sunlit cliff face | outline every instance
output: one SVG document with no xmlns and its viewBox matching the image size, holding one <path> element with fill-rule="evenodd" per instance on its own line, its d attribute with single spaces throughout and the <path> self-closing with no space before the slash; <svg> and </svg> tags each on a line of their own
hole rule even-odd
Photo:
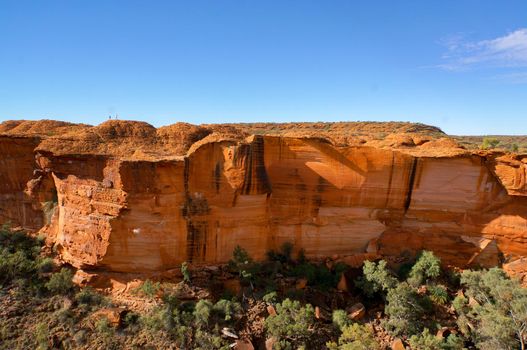
<svg viewBox="0 0 527 350">
<path fill-rule="evenodd" d="M 527 158 L 495 154 L 477 154 L 460 149 L 425 147 L 385 147 L 373 145 L 336 146 L 327 140 L 310 137 L 252 136 L 247 138 L 213 137 L 198 129 L 204 138 L 188 147 L 184 155 L 155 157 L 153 150 L 162 141 L 151 142 L 138 153 L 132 137 L 108 133 L 119 148 L 133 156 L 98 151 L 89 153 L 93 136 L 82 136 L 87 148 L 75 144 L 75 152 L 41 145 L 35 137 L 0 136 L 0 219 L 46 234 L 64 260 L 78 267 L 124 272 L 141 272 L 174 268 L 184 261 L 207 264 L 227 262 L 236 244 L 242 246 L 256 259 L 263 259 L 268 249 L 275 249 L 285 242 L 292 242 L 297 250 L 304 249 L 308 257 L 319 258 L 338 255 L 397 254 L 425 249 L 432 250 L 447 263 L 463 266 L 470 264 L 489 265 L 514 262 L 527 254 Z M 155 129 L 144 135 L 135 129 L 135 133 L 149 140 L 156 133 Z M 121 138 L 126 139 L 127 147 L 122 148 Z"/>
</svg>

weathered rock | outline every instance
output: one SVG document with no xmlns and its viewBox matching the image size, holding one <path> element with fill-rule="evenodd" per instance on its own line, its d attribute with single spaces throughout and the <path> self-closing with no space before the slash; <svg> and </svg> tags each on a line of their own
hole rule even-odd
<svg viewBox="0 0 527 350">
<path fill-rule="evenodd" d="M 237 339 L 238 337 L 239 336 L 235 334 L 232 329 L 231 329 L 224 327 L 222 330 L 222 334 L 228 337 Z"/>
<path fill-rule="evenodd" d="M 277 249 L 285 242 L 292 242 L 296 250 L 303 249 L 308 258 L 345 257 L 354 266 L 379 255 L 397 255 L 402 251 L 432 250 L 446 263 L 463 267 L 472 265 L 491 266 L 499 263 L 499 256 L 505 256 L 509 265 L 527 255 L 527 214 L 526 156 L 466 151 L 449 138 L 437 139 L 423 133 L 416 135 L 414 127 L 396 126 L 406 134 L 380 138 L 365 136 L 361 142 L 346 136 L 347 124 L 338 124 L 339 135 L 284 132 L 280 136 L 258 135 L 244 139 L 249 127 L 176 125 L 157 129 L 145 123 L 121 121 L 107 122 L 95 127 L 47 121 L 36 122 L 10 122 L 0 126 L 0 224 L 9 221 L 30 230 L 39 230 L 54 244 L 62 260 L 84 270 L 95 269 L 106 271 L 141 273 L 178 268 L 183 261 L 197 265 L 223 263 L 229 260 L 236 245 L 242 246 L 254 259 L 263 259 L 268 250 Z M 518 263 L 509 271 L 524 274 L 527 265 Z"/>
<path fill-rule="evenodd" d="M 267 311 L 270 316 L 278 315 L 277 314 L 276 310 L 273 305 L 268 305 L 267 307 Z"/>
<path fill-rule="evenodd" d="M 365 306 L 361 303 L 357 303 L 347 310 L 348 314 L 348 318 L 352 319 L 353 320 L 359 320 L 363 318 L 365 316 L 366 312 Z"/>
<path fill-rule="evenodd" d="M 399 337 L 392 342 L 391 347 L 392 350 L 406 350 L 406 349 L 401 339 Z"/>
<path fill-rule="evenodd" d="M 349 291 L 347 279 L 344 273 L 342 273 L 339 281 L 337 287 L 338 290 L 347 292 Z"/>
<path fill-rule="evenodd" d="M 91 315 L 92 316 L 89 316 L 95 320 L 99 320 L 103 318 L 106 318 L 111 326 L 115 327 L 119 326 L 120 323 L 123 315 L 124 315 L 125 311 L 124 309 L 118 308 L 105 308 L 98 310 Z"/>
<path fill-rule="evenodd" d="M 236 340 L 235 346 L 234 349 L 239 350 L 254 350 L 254 347 L 251 341 L 247 340 Z"/>
<path fill-rule="evenodd" d="M 308 280 L 306 278 L 302 278 L 298 280 L 297 279 L 296 285 L 296 289 L 305 289 L 308 283 Z"/>
<path fill-rule="evenodd" d="M 273 350 L 274 348 L 274 344 L 277 343 L 278 340 L 274 337 L 270 337 L 272 338 L 268 338 L 265 342 L 265 349 L 268 350 Z"/>
<path fill-rule="evenodd" d="M 229 279 L 224 281 L 223 284 L 225 289 L 229 291 L 233 294 L 235 295 L 239 295 L 242 288 L 239 279 L 235 278 L 233 279 Z"/>
</svg>

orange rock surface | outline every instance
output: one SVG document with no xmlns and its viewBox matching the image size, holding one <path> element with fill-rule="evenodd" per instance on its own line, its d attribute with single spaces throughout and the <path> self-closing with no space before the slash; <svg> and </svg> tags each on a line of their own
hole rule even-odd
<svg viewBox="0 0 527 350">
<path fill-rule="evenodd" d="M 253 258 L 262 259 L 267 251 L 290 241 L 310 258 L 389 255 L 428 249 L 434 251 L 447 263 L 463 267 L 473 264 L 488 266 L 505 263 L 520 273 L 527 253 L 527 156 L 464 149 L 437 128 L 409 123 L 344 123 L 193 125 L 180 123 L 157 129 L 147 123 L 113 120 L 94 127 L 50 121 L 11 121 L 0 124 L 0 223 L 9 222 L 46 235 L 64 261 L 86 270 L 95 269 L 118 272 L 145 272 L 175 268 L 184 261 L 199 264 L 227 262 L 236 244 L 244 247 Z"/>
</svg>

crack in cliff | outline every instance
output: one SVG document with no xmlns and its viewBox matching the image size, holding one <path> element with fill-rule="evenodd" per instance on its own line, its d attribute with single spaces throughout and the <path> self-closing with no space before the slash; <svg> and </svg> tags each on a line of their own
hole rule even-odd
<svg viewBox="0 0 527 350">
<path fill-rule="evenodd" d="M 261 136 L 255 136 L 253 141 L 247 150 L 245 156 L 247 160 L 246 165 L 246 170 L 241 193 L 246 194 L 258 194 L 269 193 L 271 192 L 271 188 L 264 162 L 264 138 Z"/>
<path fill-rule="evenodd" d="M 413 160 L 409 178 L 409 182 L 406 196 L 404 206 L 404 212 L 405 214 L 408 210 L 410 206 L 412 198 L 412 194 L 414 185 L 417 166 L 418 160 L 418 158 L 413 158 Z"/>
<path fill-rule="evenodd" d="M 389 200 L 389 196 L 391 191 L 393 178 L 394 169 L 395 161 L 395 152 L 392 152 L 392 156 L 390 172 L 389 176 L 388 185 L 386 196 L 385 205 L 384 203 L 384 208 L 387 208 Z"/>
</svg>

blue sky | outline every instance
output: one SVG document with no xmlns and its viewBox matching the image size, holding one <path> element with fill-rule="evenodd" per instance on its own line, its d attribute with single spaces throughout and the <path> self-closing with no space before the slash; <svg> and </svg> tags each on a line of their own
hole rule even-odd
<svg viewBox="0 0 527 350">
<path fill-rule="evenodd" d="M 216 122 L 380 120 L 416 121 L 436 125 L 451 134 L 527 134 L 527 0 L 364 1 L 312 0 L 243 1 L 219 0 L 160 1 L 0 0 L 0 120 L 45 118 L 96 124 L 108 119 L 108 114 L 118 114 L 120 119 L 144 120 L 158 126 L 184 121 L 198 124 Z"/>
</svg>

